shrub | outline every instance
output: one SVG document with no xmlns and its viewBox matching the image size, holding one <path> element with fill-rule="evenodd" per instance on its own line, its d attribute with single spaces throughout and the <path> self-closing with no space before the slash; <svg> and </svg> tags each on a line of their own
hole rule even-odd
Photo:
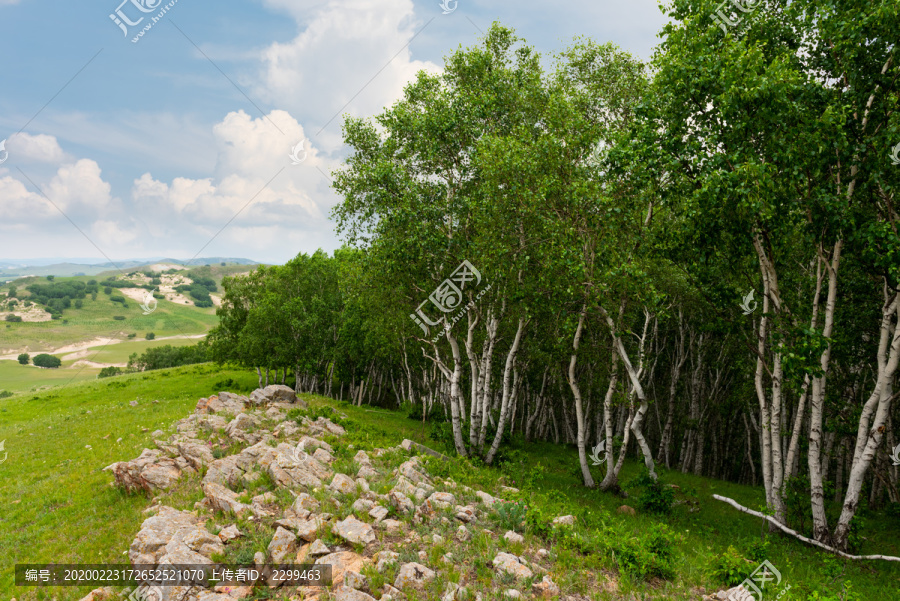
<svg viewBox="0 0 900 601">
<path fill-rule="evenodd" d="M 151 340 L 155 339 L 155 333 L 151 332 L 149 332 L 145 335 L 145 339 L 147 340 Z"/>
<path fill-rule="evenodd" d="M 612 548 L 621 568 L 632 576 L 643 579 L 657 578 L 672 579 L 675 575 L 673 550 L 676 543 L 676 537 L 664 524 L 654 524 L 646 530 L 641 538 L 633 538 L 620 536 L 612 539 Z"/>
<path fill-rule="evenodd" d="M 721 582 L 730 587 L 740 584 L 752 569 L 748 564 L 751 563 L 743 557 L 733 546 L 729 546 L 726 551 L 716 556 L 712 563 L 712 575 L 717 581 Z"/>
<path fill-rule="evenodd" d="M 76 299 L 74 303 L 75 308 L 77 309 L 81 309 L 83 306 L 83 301 L 80 299 Z"/>
<path fill-rule="evenodd" d="M 129 358 L 127 371 L 141 371 L 159 369 L 206 362 L 208 361 L 206 347 L 202 345 L 179 347 L 174 347 L 170 345 L 166 345 L 149 349 L 140 355 L 133 353 Z"/>
<path fill-rule="evenodd" d="M 5 317 L 6 322 L 22 322 L 22 317 L 10 314 Z"/>
<path fill-rule="evenodd" d="M 23 365 L 28 365 L 30 361 L 30 355 L 26 353 L 21 353 L 23 354 L 18 355 L 18 362 Z"/>
<path fill-rule="evenodd" d="M 98 375 L 98 379 L 120 375 L 122 372 L 121 368 L 114 366 L 109 366 L 101 369 Z"/>
<path fill-rule="evenodd" d="M 103 290 L 104 293 L 108 295 L 111 295 L 112 293 L 112 288 L 109 286 L 105 286 Z"/>
<path fill-rule="evenodd" d="M 113 319 L 118 321 L 122 321 L 126 319 L 125 316 L 121 316 L 115 315 L 117 316 L 113 316 Z"/>
<path fill-rule="evenodd" d="M 127 335 L 127 338 L 131 339 L 136 337 L 136 333 L 131 333 Z"/>
<path fill-rule="evenodd" d="M 495 504 L 498 522 L 502 529 L 506 530 L 521 531 L 525 524 L 528 507 L 523 503 L 516 501 L 512 502 L 501 502 Z"/>
<path fill-rule="evenodd" d="M 61 360 L 57 357 L 47 354 L 39 354 L 34 357 L 33 361 L 34 365 L 41 367 L 48 368 L 58 368 L 61 364 Z"/>
<path fill-rule="evenodd" d="M 10 391 L 2 390 L 4 391 L 0 391 L 0 399 L 12 397 L 14 393 Z"/>
<path fill-rule="evenodd" d="M 641 491 L 638 497 L 638 503 L 641 509 L 647 512 L 663 515 L 667 515 L 671 513 L 674 500 L 674 490 L 670 487 L 666 485 L 659 479 L 653 480 L 645 468 L 642 473 L 625 485 L 625 489 L 640 487 Z"/>
</svg>

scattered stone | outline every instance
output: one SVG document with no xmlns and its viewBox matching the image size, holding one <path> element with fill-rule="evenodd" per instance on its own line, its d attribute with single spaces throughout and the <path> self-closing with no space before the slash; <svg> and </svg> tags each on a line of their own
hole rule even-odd
<svg viewBox="0 0 900 601">
<path fill-rule="evenodd" d="M 229 513 L 239 514 L 247 509 L 247 505 L 242 503 L 237 500 L 238 495 L 220 484 L 213 482 L 204 482 L 202 485 L 203 492 L 208 500 L 210 508 L 214 510 Z"/>
<path fill-rule="evenodd" d="M 311 545 L 307 553 L 311 556 L 317 556 L 326 555 L 332 552 L 321 540 L 315 540 Z"/>
<path fill-rule="evenodd" d="M 573 526 L 576 520 L 575 516 L 571 515 L 566 515 L 564 516 L 560 516 L 552 520 L 553 525 L 557 526 L 558 525 L 564 525 Z"/>
<path fill-rule="evenodd" d="M 365 451 L 361 450 L 354 456 L 353 460 L 358 464 L 362 466 L 363 465 L 367 465 L 371 466 L 371 461 L 368 455 Z"/>
<path fill-rule="evenodd" d="M 559 596 L 560 592 L 558 585 L 556 585 L 550 577 L 545 575 L 542 580 L 543 581 L 533 583 L 532 588 L 532 592 L 536 597 L 549 598 Z"/>
<path fill-rule="evenodd" d="M 399 554 L 395 552 L 387 550 L 378 552 L 374 557 L 376 564 L 376 569 L 379 573 L 383 573 L 392 565 L 397 563 L 399 559 Z"/>
<path fill-rule="evenodd" d="M 549 557 L 549 553 L 546 549 L 540 548 L 537 552 L 537 556 L 541 559 L 545 559 Z"/>
<path fill-rule="evenodd" d="M 518 590 L 514 589 L 507 589 L 504 593 L 504 597 L 511 599 L 518 599 L 522 598 L 522 594 Z"/>
<path fill-rule="evenodd" d="M 223 542 L 227 542 L 235 539 L 243 535 L 239 530 L 235 524 L 232 524 L 227 527 L 221 530 L 218 535 L 220 540 Z"/>
<path fill-rule="evenodd" d="M 402 589 L 406 587 L 419 588 L 423 588 L 424 583 L 434 579 L 436 573 L 422 564 L 411 562 L 401 566 L 394 583 L 394 588 Z"/>
<path fill-rule="evenodd" d="M 327 488 L 336 492 L 344 494 L 349 494 L 355 491 L 356 485 L 354 481 L 345 474 L 336 473 Z"/>
<path fill-rule="evenodd" d="M 500 489 L 504 492 L 509 493 L 516 493 L 520 492 L 519 489 L 512 487 L 505 486 L 501 485 Z"/>
<path fill-rule="evenodd" d="M 487 493 L 482 491 L 476 491 L 475 494 L 486 506 L 491 507 L 495 504 L 496 500 L 494 497 Z"/>
<path fill-rule="evenodd" d="M 348 551 L 343 551 L 329 554 L 319 558 L 316 562 L 318 564 L 327 564 L 332 566 L 332 583 L 333 587 L 340 587 L 344 582 L 344 576 L 349 571 L 360 572 L 364 564 L 364 558 L 358 554 Z"/>
<path fill-rule="evenodd" d="M 284 385 L 276 384 L 254 390 L 250 395 L 249 400 L 252 405 L 261 405 L 279 402 L 296 403 L 298 399 L 293 389 Z M 299 404 L 303 409 L 307 406 L 304 401 L 299 400 Z"/>
<path fill-rule="evenodd" d="M 455 537 L 458 541 L 463 542 L 470 540 L 471 536 L 470 532 L 464 525 L 460 525 L 456 533 Z"/>
<path fill-rule="evenodd" d="M 342 586 L 334 591 L 334 597 L 335 601 L 376 601 L 373 597 L 363 592 L 347 586 Z"/>
<path fill-rule="evenodd" d="M 435 545 L 439 545 L 444 543 L 444 538 L 441 536 L 437 534 L 433 534 L 432 536 L 432 540 Z"/>
<path fill-rule="evenodd" d="M 285 558 L 289 555 L 295 554 L 297 550 L 297 537 L 288 530 L 278 525 L 274 536 L 268 546 L 268 554 L 274 564 L 278 564 L 285 563 Z"/>
<path fill-rule="evenodd" d="M 138 406 L 138 402 L 135 400 L 131 401 L 130 401 L 129 405 L 133 407 L 134 407 Z"/>
<path fill-rule="evenodd" d="M 512 531 L 508 531 L 504 534 L 503 538 L 507 541 L 511 543 L 521 544 L 524 543 L 524 536 Z"/>
<path fill-rule="evenodd" d="M 495 568 L 519 578 L 529 578 L 533 576 L 533 572 L 516 556 L 505 552 L 499 552 L 492 562 Z"/>
<path fill-rule="evenodd" d="M 368 480 L 369 479 L 378 477 L 380 475 L 374 468 L 367 464 L 363 464 L 359 469 L 357 473 L 357 477 Z"/>
<path fill-rule="evenodd" d="M 313 457 L 320 462 L 329 464 L 333 462 L 334 460 L 333 456 L 327 451 L 321 448 L 319 448 L 313 453 Z"/>
<path fill-rule="evenodd" d="M 411 500 L 406 495 L 393 491 L 388 494 L 389 501 L 396 510 L 401 513 L 409 513 L 414 511 L 415 507 Z"/>
<path fill-rule="evenodd" d="M 622 505 L 617 509 L 617 513 L 630 515 L 635 516 L 637 512 L 633 507 L 626 505 Z"/>
<path fill-rule="evenodd" d="M 351 509 L 356 512 L 367 512 L 372 509 L 375 505 L 374 501 L 368 500 L 370 499 L 359 498 L 352 504 Z"/>
<path fill-rule="evenodd" d="M 376 537 L 374 531 L 370 525 L 357 519 L 357 518 L 350 514 L 345 520 L 335 523 L 332 528 L 332 532 L 336 535 L 352 543 L 363 544 L 369 544 L 376 541 Z"/>
<path fill-rule="evenodd" d="M 372 507 L 368 513 L 377 523 L 381 521 L 386 518 L 389 514 L 389 510 L 381 505 L 377 505 Z"/>
<path fill-rule="evenodd" d="M 386 519 L 378 522 L 379 527 L 385 531 L 385 533 L 390 535 L 397 534 L 402 532 L 404 528 L 403 523 L 399 521 L 391 519 Z"/>
<path fill-rule="evenodd" d="M 180 477 L 182 471 L 173 459 L 163 456 L 160 450 L 144 449 L 139 458 L 126 462 L 117 462 L 105 467 L 103 471 L 111 471 L 115 478 L 116 484 L 129 492 L 141 490 L 151 493 L 170 488 Z M 121 438 L 116 441 L 121 442 Z"/>
<path fill-rule="evenodd" d="M 455 518 L 465 523 L 469 523 L 473 522 L 477 519 L 474 508 L 467 506 L 463 506 L 457 505 L 455 509 L 456 511 Z"/>
<path fill-rule="evenodd" d="M 363 575 L 354 571 L 349 571 L 345 573 L 344 580 L 344 585 L 357 590 L 365 591 L 369 590 L 369 580 Z"/>
<path fill-rule="evenodd" d="M 300 493 L 296 498 L 291 508 L 299 515 L 302 510 L 315 511 L 319 508 L 319 504 L 317 500 L 306 493 Z"/>
</svg>

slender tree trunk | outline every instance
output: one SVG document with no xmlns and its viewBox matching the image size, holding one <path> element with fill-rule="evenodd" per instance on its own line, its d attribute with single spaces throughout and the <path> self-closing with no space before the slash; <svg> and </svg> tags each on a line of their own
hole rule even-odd
<svg viewBox="0 0 900 601">
<path fill-rule="evenodd" d="M 507 355 L 506 363 L 504 371 L 503 384 L 503 394 L 500 415 L 497 426 L 497 432 L 490 449 L 485 459 L 486 464 L 491 464 L 498 449 L 502 438 L 509 409 L 510 393 L 510 376 L 516 357 L 526 323 L 525 318 L 520 318 L 514 340 Z"/>
<path fill-rule="evenodd" d="M 583 331 L 587 306 L 583 305 L 580 312 L 578 324 L 574 335 L 572 352 L 570 358 L 567 375 L 567 379 L 574 398 L 576 414 L 577 432 L 577 446 L 581 470 L 585 486 L 591 488 L 595 486 L 587 461 L 587 455 L 585 441 L 585 423 L 581 392 L 577 382 L 576 372 L 577 354 Z"/>
</svg>

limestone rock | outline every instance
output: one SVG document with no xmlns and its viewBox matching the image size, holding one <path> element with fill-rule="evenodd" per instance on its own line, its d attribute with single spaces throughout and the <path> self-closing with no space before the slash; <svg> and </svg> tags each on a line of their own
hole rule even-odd
<svg viewBox="0 0 900 601">
<path fill-rule="evenodd" d="M 322 463 L 331 464 L 334 460 L 333 456 L 327 451 L 319 447 L 313 454 L 314 458 Z"/>
<path fill-rule="evenodd" d="M 294 390 L 289 387 L 280 384 L 276 384 L 254 390 L 251 394 L 249 400 L 252 405 L 261 405 L 279 402 L 294 403 L 298 401 Z M 306 403 L 300 399 L 300 407 L 306 408 Z"/>
<path fill-rule="evenodd" d="M 165 547 L 178 531 L 185 529 L 191 529 L 197 526 L 201 520 L 188 511 L 179 511 L 167 506 L 160 506 L 157 514 L 144 520 L 138 533 L 132 543 L 129 550 L 129 559 L 132 564 L 149 564 L 156 565 L 165 552 Z"/>
<path fill-rule="evenodd" d="M 163 456 L 160 450 L 144 449 L 139 458 L 126 462 L 117 462 L 105 467 L 103 471 L 111 471 L 117 484 L 130 492 L 141 490 L 152 493 L 170 488 L 181 476 L 181 470 L 173 459 Z"/>
<path fill-rule="evenodd" d="M 397 563 L 399 559 L 399 554 L 393 551 L 385 550 L 386 551 L 381 551 L 374 556 L 376 564 L 376 569 L 379 573 L 383 573 L 392 565 Z"/>
<path fill-rule="evenodd" d="M 372 509 L 375 505 L 374 501 L 367 499 L 363 498 L 359 498 L 352 504 L 351 509 L 356 512 L 361 512 L 359 513 L 367 512 Z"/>
<path fill-rule="evenodd" d="M 371 461 L 368 455 L 364 450 L 360 450 L 353 458 L 356 463 L 360 465 L 367 465 L 371 466 Z"/>
<path fill-rule="evenodd" d="M 385 519 L 378 523 L 379 528 L 383 529 L 385 533 L 390 535 L 395 534 L 402 532 L 403 528 L 403 523 L 399 521 L 391 519 Z"/>
<path fill-rule="evenodd" d="M 327 564 L 332 566 L 332 585 L 335 589 L 343 584 L 345 574 L 349 571 L 360 572 L 365 564 L 364 558 L 356 553 L 347 551 L 328 554 L 316 560 L 316 564 Z"/>
<path fill-rule="evenodd" d="M 617 513 L 630 515 L 635 516 L 637 512 L 633 507 L 626 505 L 622 505 L 617 509 Z"/>
<path fill-rule="evenodd" d="M 558 585 L 556 585 L 550 577 L 545 575 L 542 580 L 543 581 L 533 583 L 532 588 L 532 593 L 537 597 L 546 598 L 550 598 L 559 596 L 560 592 Z"/>
<path fill-rule="evenodd" d="M 221 485 L 214 482 L 205 482 L 202 486 L 203 491 L 209 502 L 210 509 L 227 513 L 239 514 L 247 509 L 247 505 L 242 503 L 237 500 L 237 494 Z"/>
<path fill-rule="evenodd" d="M 349 571 L 345 573 L 344 581 L 344 585 L 357 590 L 365 591 L 369 589 L 369 580 L 363 575 L 354 571 Z"/>
<path fill-rule="evenodd" d="M 374 531 L 370 525 L 357 519 L 353 515 L 349 515 L 345 520 L 335 523 L 332 528 L 332 532 L 338 536 L 352 543 L 363 544 L 369 544 L 376 541 L 376 537 Z"/>
<path fill-rule="evenodd" d="M 301 510 L 315 511 L 319 508 L 319 504 L 317 500 L 306 493 L 299 493 L 292 506 L 292 509 L 299 514 Z"/>
<path fill-rule="evenodd" d="M 332 552 L 321 540 L 315 540 L 311 545 L 308 551 L 309 556 L 313 557 L 317 556 L 326 555 Z"/>
<path fill-rule="evenodd" d="M 522 598 L 522 593 L 515 589 L 508 589 L 504 591 L 504 596 L 509 599 L 518 599 Z"/>
<path fill-rule="evenodd" d="M 375 601 L 375 598 L 363 592 L 347 586 L 342 586 L 337 589 L 333 593 L 335 601 Z"/>
<path fill-rule="evenodd" d="M 508 531 L 504 534 L 503 538 L 507 541 L 511 543 L 517 543 L 519 544 L 524 543 L 524 537 L 517 533 L 512 531 Z"/>
<path fill-rule="evenodd" d="M 368 480 L 378 477 L 380 474 L 374 468 L 367 464 L 363 464 L 359 469 L 357 473 L 357 478 L 362 478 Z"/>
<path fill-rule="evenodd" d="M 220 540 L 223 542 L 227 542 L 235 539 L 244 535 L 239 531 L 235 523 L 225 528 L 220 531 L 218 535 Z"/>
<path fill-rule="evenodd" d="M 406 587 L 419 588 L 423 588 L 424 583 L 434 579 L 435 572 L 422 564 L 411 562 L 401 566 L 394 583 L 394 587 L 401 589 Z"/>
<path fill-rule="evenodd" d="M 575 516 L 571 515 L 567 515 L 563 516 L 560 516 L 552 520 L 552 525 L 566 525 L 570 526 L 574 525 L 576 520 Z"/>
<path fill-rule="evenodd" d="M 356 487 L 355 483 L 351 478 L 344 474 L 336 473 L 330 484 L 328 486 L 329 489 L 342 494 L 349 494 L 355 491 Z"/>
<path fill-rule="evenodd" d="M 285 561 L 285 558 L 297 552 L 297 537 L 288 530 L 280 526 L 278 526 L 274 536 L 267 548 L 269 556 L 274 564 L 290 563 Z"/>
<path fill-rule="evenodd" d="M 457 530 L 455 537 L 458 541 L 463 542 L 470 540 L 471 536 L 470 532 L 464 525 L 460 525 Z"/>
<path fill-rule="evenodd" d="M 400 513 L 408 513 L 414 511 L 415 507 L 411 500 L 405 495 L 401 493 L 392 491 L 388 495 L 388 499 L 391 505 Z"/>
<path fill-rule="evenodd" d="M 503 552 L 499 552 L 492 562 L 495 568 L 519 578 L 530 578 L 534 573 L 525 565 L 521 561 L 517 556 Z"/>
<path fill-rule="evenodd" d="M 476 491 L 475 494 L 486 506 L 491 507 L 494 505 L 497 500 L 494 497 L 487 493 L 482 491 Z"/>
<path fill-rule="evenodd" d="M 370 509 L 368 513 L 377 523 L 383 520 L 389 515 L 389 511 L 384 507 L 380 505 L 376 505 Z"/>
</svg>

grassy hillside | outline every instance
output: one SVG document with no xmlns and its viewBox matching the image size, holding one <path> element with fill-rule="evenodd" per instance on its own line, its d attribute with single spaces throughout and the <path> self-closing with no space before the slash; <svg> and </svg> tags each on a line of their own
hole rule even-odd
<svg viewBox="0 0 900 601">
<path fill-rule="evenodd" d="M 171 434 L 173 422 L 191 413 L 197 399 L 222 389 L 250 391 L 256 384 L 256 373 L 228 370 L 207 364 L 70 384 L 67 388 L 0 399 L 0 441 L 4 441 L 9 458 L 0 464 L 0 566 L 0 598 L 79 600 L 88 590 L 72 588 L 29 590 L 12 586 L 13 565 L 18 562 L 120 562 L 139 528 L 148 499 L 110 487 L 111 475 L 99 470 L 113 462 L 136 457 L 144 447 L 151 446 L 150 433 L 158 427 Z M 584 570 L 609 575 L 612 584 L 605 590 L 583 591 L 593 599 L 699 599 L 701 587 L 707 591 L 723 588 L 712 570 L 732 545 L 742 555 L 761 554 L 777 567 L 791 588 L 781 599 L 807 601 L 815 590 L 823 600 L 897 599 L 900 588 L 900 566 L 879 562 L 853 562 L 836 559 L 791 539 L 769 535 L 763 545 L 760 522 L 711 499 L 716 492 L 755 508 L 763 502 L 761 490 L 677 473 L 662 473 L 664 480 L 679 486 L 679 499 L 695 502 L 700 511 L 689 512 L 689 504 L 679 505 L 671 516 L 662 519 L 639 511 L 637 516 L 619 515 L 615 510 L 624 503 L 637 507 L 634 496 L 628 500 L 579 486 L 576 451 L 561 445 L 515 443 L 502 449 L 506 462 L 499 468 L 487 468 L 459 459 L 431 467 L 460 482 L 492 491 L 498 483 L 520 487 L 526 504 L 540 506 L 547 514 L 574 513 L 586 524 L 603 524 L 617 532 L 615 543 L 646 550 L 651 531 L 663 522 L 677 536 L 674 579 L 644 581 L 619 572 L 619 558 L 609 556 L 594 530 L 580 531 L 581 541 L 561 540 L 546 543 L 569 569 L 561 583 L 575 588 L 587 581 L 579 575 Z M 440 449 L 442 443 L 429 439 L 433 425 L 408 418 L 403 413 L 350 405 L 305 394 L 312 406 L 331 405 L 351 417 L 347 441 L 359 447 L 387 446 L 409 438 Z M 883 534 L 898 529 L 898 517 L 865 515 L 862 553 L 900 554 L 900 542 Z M 196 488 L 184 485 L 162 495 L 164 503 L 188 509 L 200 498 Z M 638 474 L 639 465 L 626 464 L 624 482 Z"/>
</svg>

